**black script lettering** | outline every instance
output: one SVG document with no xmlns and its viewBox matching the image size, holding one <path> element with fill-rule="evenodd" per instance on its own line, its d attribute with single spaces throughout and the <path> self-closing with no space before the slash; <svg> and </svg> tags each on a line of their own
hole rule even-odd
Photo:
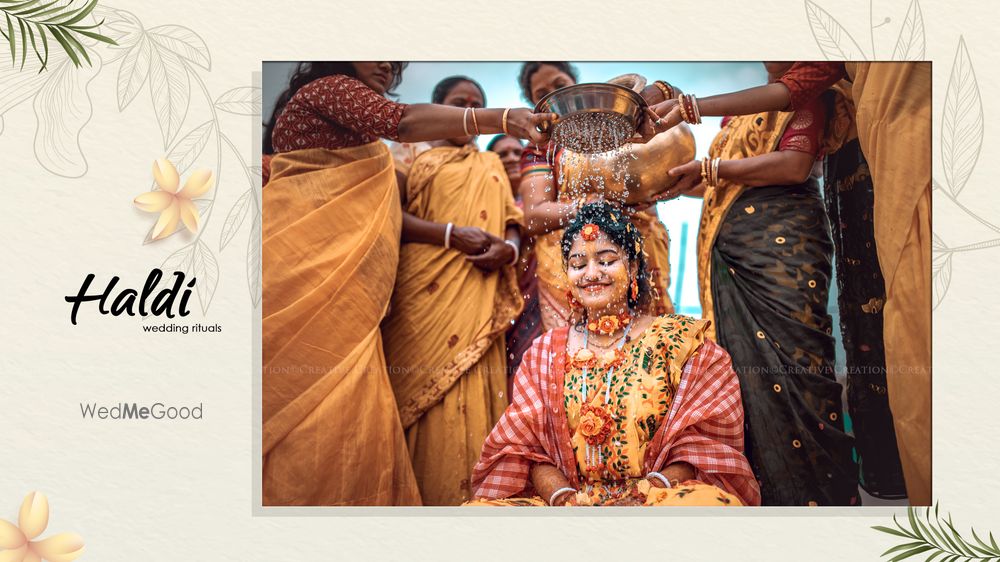
<svg viewBox="0 0 1000 562">
<path fill-rule="evenodd" d="M 185 276 L 183 272 L 174 271 L 175 280 L 172 286 L 161 290 L 153 296 L 159 282 L 164 274 L 160 269 L 153 269 L 149 273 L 140 293 L 136 289 L 126 288 L 112 300 L 111 296 L 119 280 L 117 276 L 113 277 L 105 290 L 101 293 L 89 294 L 90 289 L 96 275 L 92 273 L 87 275 L 77 295 L 64 297 L 66 301 L 72 304 L 71 323 L 76 326 L 78 313 L 82 303 L 98 300 L 98 310 L 103 315 L 110 314 L 114 316 L 125 314 L 136 316 L 135 306 L 138 299 L 138 309 L 140 317 L 149 314 L 156 316 L 165 315 L 169 318 L 174 318 L 175 314 L 174 304 L 179 296 L 179 305 L 175 313 L 183 317 L 189 315 L 188 305 L 191 294 L 197 279 L 192 277 L 185 287 Z M 152 300 L 148 314 L 146 304 L 151 296 Z M 111 301 L 110 310 L 105 306 Z"/>
</svg>

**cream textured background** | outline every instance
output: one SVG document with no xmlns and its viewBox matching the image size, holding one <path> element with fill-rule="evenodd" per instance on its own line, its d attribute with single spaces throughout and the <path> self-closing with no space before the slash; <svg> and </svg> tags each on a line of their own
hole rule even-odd
<svg viewBox="0 0 1000 562">
<path fill-rule="evenodd" d="M 224 214 L 248 187 L 231 154 L 226 153 L 216 204 L 204 238 L 219 259 L 220 277 L 212 305 L 203 319 L 196 302 L 191 320 L 223 325 L 222 334 L 144 334 L 137 320 L 98 315 L 92 305 L 81 312 L 79 326 L 70 326 L 64 295 L 75 293 L 87 273 L 98 273 L 98 284 L 117 273 L 125 286 L 139 286 L 148 271 L 184 243 L 184 233 L 148 247 L 141 244 L 153 217 L 134 210 L 131 199 L 151 186 L 150 164 L 165 153 L 147 88 L 121 113 L 115 101 L 117 61 L 97 74 L 88 87 L 94 114 L 79 139 L 90 168 L 82 178 L 66 179 L 44 170 L 32 149 L 36 126 L 31 99 L 5 112 L 0 140 L 3 186 L 3 276 L 0 367 L 0 518 L 15 519 L 23 495 L 35 489 L 48 495 L 52 512 L 48 533 L 78 531 L 88 547 L 82 560 L 326 560 L 333 559 L 472 560 L 622 557 L 653 559 L 872 560 L 897 541 L 868 527 L 889 522 L 893 511 L 795 508 L 682 513 L 588 512 L 567 517 L 507 511 L 503 516 L 456 516 L 465 512 L 435 509 L 348 517 L 256 517 L 252 515 L 252 315 L 245 273 L 247 222 L 231 246 L 217 252 Z M 148 27 L 172 23 L 189 27 L 204 39 L 212 55 L 211 71 L 199 71 L 212 96 L 251 83 L 261 60 L 342 59 L 397 59 L 750 60 L 823 59 L 801 1 L 612 3 L 582 0 L 568 4 L 521 2 L 299 2 L 282 11 L 278 3 L 116 3 L 101 4 L 131 11 Z M 995 401 L 1000 387 L 991 362 L 997 331 L 993 290 L 1000 272 L 1000 248 L 954 253 L 950 288 L 935 312 L 934 493 L 962 531 L 999 529 Z M 992 1 L 953 3 L 922 1 L 927 59 L 934 60 L 934 115 L 937 122 L 960 37 L 965 37 L 987 118 L 997 109 L 994 93 L 1000 73 L 988 63 L 1000 47 Z M 204 402 L 204 421 L 144 423 L 81 421 L 77 403 L 85 401 Z M 999 163 L 992 157 L 1000 130 L 987 120 L 981 157 L 961 195 L 961 202 L 984 218 L 1000 222 L 1000 197 L 990 196 Z M 935 232 L 951 247 L 998 237 L 937 192 L 934 201 Z M 874 30 L 877 57 L 889 59 L 910 0 L 873 0 L 874 22 L 892 21 Z M 869 2 L 818 0 L 869 52 Z M 226 115 L 222 126 L 248 159 L 252 157 L 253 118 Z M 200 90 L 192 84 L 191 112 L 181 129 L 185 131 L 208 118 Z M 215 166 L 214 141 L 196 166 Z M 935 177 L 942 180 L 936 124 Z"/>
</svg>

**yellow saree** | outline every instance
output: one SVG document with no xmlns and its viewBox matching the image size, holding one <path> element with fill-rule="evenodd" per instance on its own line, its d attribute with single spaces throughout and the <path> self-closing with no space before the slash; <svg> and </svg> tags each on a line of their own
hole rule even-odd
<svg viewBox="0 0 1000 562">
<path fill-rule="evenodd" d="M 931 347 L 930 332 L 931 320 L 930 283 L 932 234 L 930 215 L 931 193 L 931 63 L 844 63 L 852 82 L 852 95 L 856 107 L 857 133 L 862 150 L 869 163 L 874 187 L 874 226 L 879 260 L 885 282 L 884 335 L 888 393 L 910 505 L 929 505 L 931 501 Z"/>
<path fill-rule="evenodd" d="M 388 305 L 397 267 L 401 216 L 392 160 L 385 145 L 378 142 L 339 150 L 309 149 L 280 154 L 273 158 L 271 180 L 263 192 L 264 213 L 262 238 L 263 280 L 263 504 L 270 505 L 418 505 L 420 500 L 385 367 L 379 326 Z"/>
<path fill-rule="evenodd" d="M 435 245 L 412 243 L 402 246 L 390 313 L 383 327 L 386 354 L 391 379 L 423 502 L 428 505 L 457 505 L 471 498 L 470 473 L 479 457 L 483 441 L 507 405 L 504 333 L 521 310 L 522 301 L 514 269 L 508 266 L 489 274 L 473 266 L 460 251 Z M 433 148 L 416 157 L 407 180 L 406 211 L 425 220 L 462 226 L 476 226 L 502 238 L 508 224 L 522 222 L 522 212 L 516 207 L 504 168 L 495 153 L 478 153 L 473 146 Z"/>
</svg>

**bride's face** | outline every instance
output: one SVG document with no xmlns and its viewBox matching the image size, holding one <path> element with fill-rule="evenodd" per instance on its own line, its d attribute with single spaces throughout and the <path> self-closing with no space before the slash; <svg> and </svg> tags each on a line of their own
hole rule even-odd
<svg viewBox="0 0 1000 562">
<path fill-rule="evenodd" d="M 604 232 L 600 232 L 594 240 L 586 240 L 582 234 L 578 234 L 569 253 L 567 272 L 573 295 L 589 312 L 594 313 L 603 311 L 624 310 L 627 306 L 627 294 L 629 283 L 629 267 L 626 253 L 608 238 Z"/>
</svg>

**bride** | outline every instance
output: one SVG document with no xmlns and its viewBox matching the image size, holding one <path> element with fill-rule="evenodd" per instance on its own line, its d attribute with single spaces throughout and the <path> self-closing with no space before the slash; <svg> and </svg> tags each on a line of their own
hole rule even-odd
<svg viewBox="0 0 1000 562">
<path fill-rule="evenodd" d="M 640 233 L 621 212 L 603 201 L 582 206 L 562 237 L 561 251 L 578 322 L 546 332 L 532 344 L 515 376 L 513 400 L 487 439 L 472 476 L 476 499 L 471 505 L 760 505 L 759 487 L 743 453 L 743 412 L 738 381 L 726 351 L 703 336 L 708 322 L 678 315 L 652 316 L 645 312 L 651 298 Z"/>
</svg>

